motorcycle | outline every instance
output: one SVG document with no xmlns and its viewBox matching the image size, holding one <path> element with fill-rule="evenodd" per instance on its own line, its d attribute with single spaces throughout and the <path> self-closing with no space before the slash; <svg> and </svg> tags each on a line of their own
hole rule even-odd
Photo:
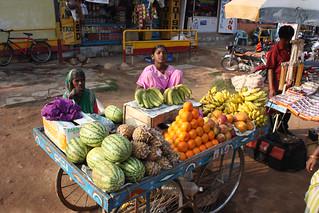
<svg viewBox="0 0 319 213">
<path fill-rule="evenodd" d="M 254 71 L 256 68 L 266 64 L 266 57 L 265 52 L 263 52 L 257 53 L 248 51 L 236 45 L 236 41 L 232 44 L 225 47 L 229 51 L 224 56 L 221 61 L 221 65 L 225 70 L 230 71 Z"/>
</svg>

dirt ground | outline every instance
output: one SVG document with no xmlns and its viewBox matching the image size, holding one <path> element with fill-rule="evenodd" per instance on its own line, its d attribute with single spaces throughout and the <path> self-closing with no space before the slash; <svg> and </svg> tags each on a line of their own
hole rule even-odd
<svg viewBox="0 0 319 213">
<path fill-rule="evenodd" d="M 55 179 L 58 169 L 58 167 L 35 142 L 32 133 L 32 128 L 42 126 L 40 111 L 46 101 L 42 101 L 9 108 L 0 108 L 0 163 L 0 178 L 0 212 L 8 212 L 17 213 L 24 212 L 28 213 L 45 212 L 73 212 L 65 207 L 58 199 L 55 192 Z M 294 173 L 278 172 L 271 169 L 257 162 L 246 156 L 246 165 L 244 177 L 237 194 L 223 212 L 254 212 L 258 213 L 269 212 L 300 212 L 304 211 L 304 203 L 303 199 L 309 183 L 311 175 L 303 171 Z M 105 105 L 112 104 L 116 105 L 120 107 L 126 102 L 132 100 L 135 87 L 135 83 L 139 71 L 123 71 L 116 70 L 103 73 L 103 75 L 111 76 L 117 80 L 118 90 L 109 92 L 97 92 L 97 96 Z M 199 98 L 205 94 L 212 84 L 215 77 L 211 69 L 185 69 L 185 83 L 191 87 L 195 99 L 199 100 Z M 219 57 L 220 56 L 208 51 L 206 58 L 201 56 L 200 60 L 192 62 L 198 64 L 210 67 L 218 67 Z M 294 118 L 292 122 L 292 127 L 299 134 L 304 136 L 308 128 L 319 124 L 307 123 Z"/>
</svg>

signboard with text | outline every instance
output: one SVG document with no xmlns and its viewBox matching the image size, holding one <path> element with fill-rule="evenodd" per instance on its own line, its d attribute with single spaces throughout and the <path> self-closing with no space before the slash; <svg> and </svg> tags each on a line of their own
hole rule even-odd
<svg viewBox="0 0 319 213">
<path fill-rule="evenodd" d="M 237 28 L 237 19 L 232 18 L 228 19 L 225 16 L 225 4 L 226 4 L 232 0 L 221 0 L 220 5 L 219 23 L 218 28 L 218 32 L 221 33 L 232 33 L 236 32 Z"/>
</svg>

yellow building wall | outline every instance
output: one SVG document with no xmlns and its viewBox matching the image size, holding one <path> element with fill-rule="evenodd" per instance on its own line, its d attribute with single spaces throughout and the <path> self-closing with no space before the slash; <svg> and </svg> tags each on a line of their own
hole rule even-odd
<svg viewBox="0 0 319 213">
<path fill-rule="evenodd" d="M 0 0 L 0 29 L 12 29 L 18 32 L 11 33 L 13 36 L 17 36 L 24 35 L 20 32 L 29 32 L 33 33 L 33 38 L 45 38 L 51 40 L 56 40 L 56 36 L 55 25 L 56 27 L 55 19 L 54 0 Z M 0 42 L 5 40 L 7 35 L 0 31 Z"/>
</svg>

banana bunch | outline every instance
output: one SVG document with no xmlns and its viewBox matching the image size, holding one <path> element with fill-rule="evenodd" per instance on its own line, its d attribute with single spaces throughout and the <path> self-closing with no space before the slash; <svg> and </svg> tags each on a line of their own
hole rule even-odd
<svg viewBox="0 0 319 213">
<path fill-rule="evenodd" d="M 254 109 L 253 109 L 249 112 L 247 112 L 248 116 L 252 121 L 253 119 L 257 127 L 265 125 L 267 121 L 266 111 L 264 107 L 259 107 Z M 249 108 L 248 105 L 247 107 Z"/>
<path fill-rule="evenodd" d="M 259 110 L 259 107 L 258 107 L 253 103 L 249 101 L 246 101 L 244 102 L 240 104 L 239 103 L 238 110 L 240 112 L 246 112 L 248 115 L 251 111 L 258 110 Z"/>
<path fill-rule="evenodd" d="M 237 112 L 238 110 L 238 104 L 236 104 L 232 102 L 227 102 L 224 104 L 224 108 L 223 112 L 227 114 L 233 114 Z"/>
<path fill-rule="evenodd" d="M 266 115 L 262 115 L 258 117 L 257 117 L 255 121 L 256 126 L 259 127 L 266 125 L 267 121 L 268 123 L 268 117 Z"/>
<path fill-rule="evenodd" d="M 252 102 L 258 107 L 264 106 L 266 104 L 267 98 L 267 93 L 259 88 L 254 88 L 256 89 L 241 91 L 240 94 L 246 102 L 247 101 Z"/>
<path fill-rule="evenodd" d="M 185 100 L 190 98 L 192 93 L 192 92 L 186 85 L 180 84 L 176 86 L 171 88 L 167 88 L 164 92 L 164 102 L 168 105 L 177 105 L 182 104 L 186 101 Z"/>
<path fill-rule="evenodd" d="M 147 89 L 137 89 L 135 93 L 135 99 L 139 105 L 140 106 L 144 108 L 150 109 L 156 107 L 158 107 L 164 103 L 164 97 L 160 90 L 156 88 L 151 88 Z"/>
<path fill-rule="evenodd" d="M 231 95 L 230 94 L 227 90 L 217 91 L 217 89 L 216 87 L 212 87 L 205 96 L 204 95 L 200 101 L 203 105 L 203 111 L 204 115 L 210 113 L 210 112 L 215 110 L 215 109 L 223 111 L 225 108 L 225 102 L 229 99 Z"/>
</svg>

